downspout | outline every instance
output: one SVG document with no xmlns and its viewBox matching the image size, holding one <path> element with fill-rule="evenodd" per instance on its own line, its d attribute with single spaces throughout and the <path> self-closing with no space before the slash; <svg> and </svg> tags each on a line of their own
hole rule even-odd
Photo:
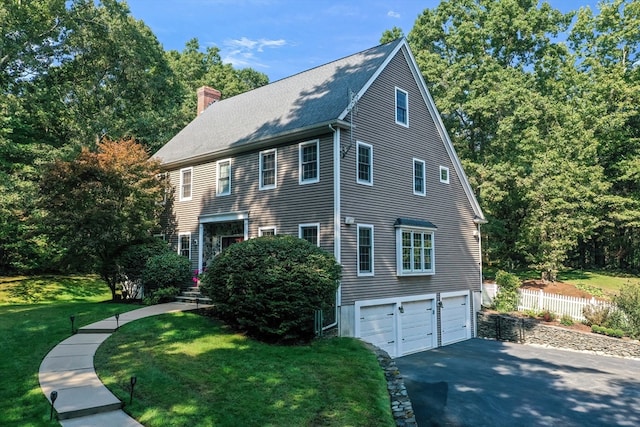
<svg viewBox="0 0 640 427">
<path fill-rule="evenodd" d="M 482 248 L 481 227 L 481 223 L 477 222 L 477 227 L 478 252 L 479 258 L 479 266 L 480 294 L 480 305 L 479 309 L 482 309 L 482 301 L 484 293 L 483 273 L 482 258 Z M 477 311 L 474 315 L 474 337 L 477 337 Z"/>
<path fill-rule="evenodd" d="M 333 141 L 333 161 L 334 183 L 334 189 L 333 193 L 334 201 L 334 256 L 339 264 L 341 264 L 341 230 L 340 183 L 340 129 L 335 128 L 329 123 L 329 127 L 333 132 L 334 136 Z M 341 283 L 339 283 L 335 298 L 335 321 L 322 329 L 325 330 L 338 326 L 339 318 L 339 308 L 341 305 Z"/>
</svg>

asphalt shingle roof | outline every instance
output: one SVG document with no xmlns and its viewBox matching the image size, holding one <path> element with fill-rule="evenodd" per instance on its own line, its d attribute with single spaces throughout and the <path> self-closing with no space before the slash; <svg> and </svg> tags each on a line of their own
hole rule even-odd
<svg viewBox="0 0 640 427">
<path fill-rule="evenodd" d="M 335 121 L 349 104 L 349 91 L 358 93 L 367 83 L 402 40 L 392 41 L 283 79 L 253 90 L 212 104 L 158 151 L 154 156 L 161 159 L 164 164 L 180 162 L 247 145 L 301 129 Z"/>
</svg>

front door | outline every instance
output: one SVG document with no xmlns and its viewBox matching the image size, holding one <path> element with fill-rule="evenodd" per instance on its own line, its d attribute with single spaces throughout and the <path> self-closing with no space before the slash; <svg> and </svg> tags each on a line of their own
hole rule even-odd
<svg viewBox="0 0 640 427">
<path fill-rule="evenodd" d="M 243 237 L 241 236 L 223 236 L 221 239 L 221 249 L 223 250 L 225 249 L 233 244 L 238 243 L 243 241 Z"/>
</svg>

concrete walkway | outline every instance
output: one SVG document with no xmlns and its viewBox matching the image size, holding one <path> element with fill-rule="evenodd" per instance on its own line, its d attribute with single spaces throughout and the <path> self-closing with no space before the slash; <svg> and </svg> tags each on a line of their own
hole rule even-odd
<svg viewBox="0 0 640 427">
<path fill-rule="evenodd" d="M 118 327 L 135 320 L 161 314 L 205 308 L 210 306 L 199 304 L 174 302 L 150 306 L 120 314 L 118 321 L 113 317 L 79 328 L 78 333 L 61 342 L 46 355 L 39 368 L 39 380 L 42 391 L 50 403 L 50 393 L 55 390 L 59 394 L 54 405 L 61 425 L 65 427 L 105 427 L 120 426 L 125 427 L 142 426 L 122 410 L 123 404 L 100 381 L 94 369 L 93 358 L 98 348 Z"/>
</svg>

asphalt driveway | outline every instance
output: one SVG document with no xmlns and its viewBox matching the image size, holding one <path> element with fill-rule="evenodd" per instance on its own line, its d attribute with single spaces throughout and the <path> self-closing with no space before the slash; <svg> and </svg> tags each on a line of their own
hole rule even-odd
<svg viewBox="0 0 640 427">
<path fill-rule="evenodd" d="M 440 348 L 394 359 L 404 379 L 420 427 L 438 426 L 640 426 L 640 361 L 510 343 L 478 339 L 473 339 Z"/>
</svg>

